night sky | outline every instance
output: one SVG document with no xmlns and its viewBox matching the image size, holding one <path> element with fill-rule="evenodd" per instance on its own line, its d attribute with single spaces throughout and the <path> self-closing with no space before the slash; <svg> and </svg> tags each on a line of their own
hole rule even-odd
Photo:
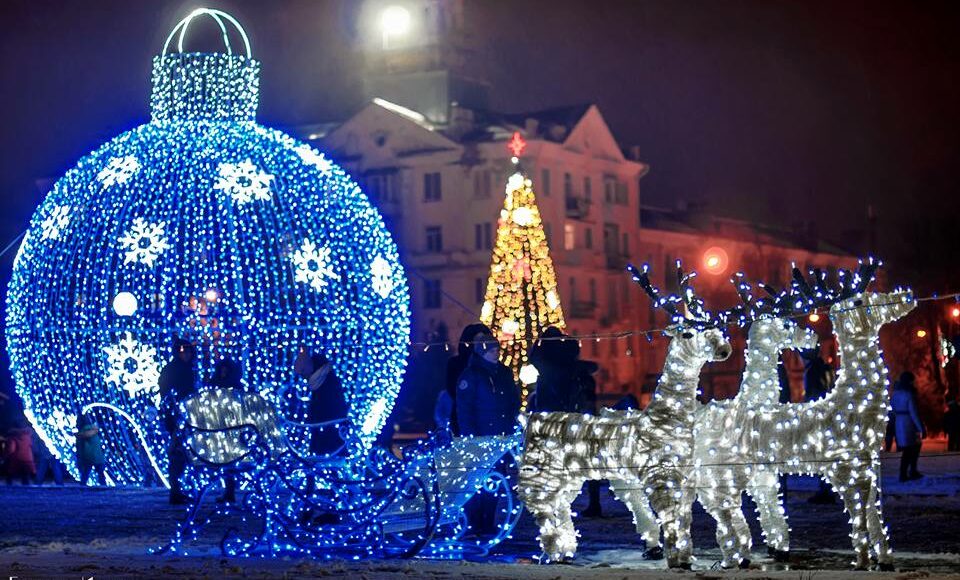
<svg viewBox="0 0 960 580">
<path fill-rule="evenodd" d="M 505 112 L 596 102 L 623 146 L 639 145 L 642 159 L 652 166 L 640 189 L 645 203 L 672 207 L 678 198 L 703 203 L 711 211 L 790 225 L 813 221 L 822 235 L 859 251 L 868 203 L 878 209 L 880 250 L 898 279 L 928 290 L 960 290 L 960 193 L 956 184 L 960 154 L 960 4 L 926 2 L 616 1 L 475 1 L 467 3 L 467 18 L 478 49 L 475 67 L 492 81 L 494 107 Z M 3 0 L 0 17 L 5 30 L 0 38 L 0 200 L 0 247 L 22 230 L 39 197 L 33 182 L 37 177 L 56 177 L 105 140 L 148 120 L 150 62 L 173 25 L 198 3 L 137 0 L 73 2 Z M 344 118 L 359 107 L 358 55 L 352 49 L 354 5 L 346 1 L 257 1 L 205 2 L 237 16 L 250 35 L 255 56 L 263 63 L 260 122 L 279 127 Z M 8 269 L 12 255 L 0 261 Z"/>
</svg>

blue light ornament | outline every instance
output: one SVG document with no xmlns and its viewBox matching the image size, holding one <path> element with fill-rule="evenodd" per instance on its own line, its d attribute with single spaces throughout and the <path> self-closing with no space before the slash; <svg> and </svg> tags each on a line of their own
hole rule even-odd
<svg viewBox="0 0 960 580">
<path fill-rule="evenodd" d="M 270 398 L 297 380 L 291 367 L 301 344 L 327 355 L 344 384 L 354 438 L 369 446 L 389 415 L 400 386 L 409 340 L 409 294 L 397 249 L 376 209 L 343 170 L 310 146 L 255 122 L 260 64 L 251 58 L 247 38 L 235 20 L 220 11 L 199 9 L 179 23 L 153 64 L 152 121 L 120 135 L 82 159 L 57 182 L 35 213 L 17 255 L 7 296 L 7 342 L 15 384 L 37 433 L 74 473 L 75 421 L 82 407 L 96 416 L 106 450 L 108 479 L 115 484 L 137 483 L 152 470 L 165 474 L 168 437 L 157 418 L 159 369 L 169 360 L 172 337 L 187 336 L 199 346 L 198 376 L 208 376 L 217 360 L 228 356 L 243 363 L 246 385 Z M 197 15 L 211 15 L 223 32 L 227 53 L 184 53 L 182 36 Z M 224 22 L 235 25 L 245 45 L 246 55 L 232 53 Z M 179 52 L 167 51 L 177 31 Z"/>
</svg>

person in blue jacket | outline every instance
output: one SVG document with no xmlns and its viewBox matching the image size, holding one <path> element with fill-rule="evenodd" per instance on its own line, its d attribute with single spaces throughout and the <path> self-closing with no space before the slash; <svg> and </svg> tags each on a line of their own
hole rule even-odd
<svg viewBox="0 0 960 580">
<path fill-rule="evenodd" d="M 902 372 L 894 387 L 891 405 L 896 417 L 895 427 L 897 448 L 902 452 L 900 467 L 900 482 L 922 478 L 922 474 L 917 470 L 917 463 L 922 443 L 922 439 L 926 437 L 926 430 L 919 416 L 916 400 L 915 378 L 912 372 Z"/>
<path fill-rule="evenodd" d="M 465 370 L 460 375 L 457 386 L 456 407 L 460 433 L 465 436 L 507 435 L 515 430 L 520 409 L 520 394 L 510 369 L 498 361 L 499 345 L 494 337 L 488 333 L 481 332 L 474 337 L 472 354 Z"/>
<path fill-rule="evenodd" d="M 513 433 L 517 426 L 517 420 L 520 409 L 520 394 L 510 369 L 498 361 L 499 345 L 494 337 L 488 331 L 478 333 L 473 339 L 473 350 L 465 370 L 461 373 L 457 385 L 456 408 L 461 436 L 482 436 L 505 435 Z M 484 537 L 497 533 L 496 518 L 498 498 L 494 495 L 481 490 L 465 505 L 471 533 Z M 503 464 L 497 467 L 503 470 Z"/>
</svg>

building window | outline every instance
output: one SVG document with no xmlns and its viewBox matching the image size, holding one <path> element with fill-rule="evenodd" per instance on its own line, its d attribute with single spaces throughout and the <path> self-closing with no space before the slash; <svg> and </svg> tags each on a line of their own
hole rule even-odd
<svg viewBox="0 0 960 580">
<path fill-rule="evenodd" d="M 592 356 L 597 357 L 599 354 L 599 345 L 600 345 L 599 341 L 595 339 L 591 339 L 590 341 L 592 345 Z M 595 328 L 593 334 L 597 336 L 598 332 Z"/>
<path fill-rule="evenodd" d="M 485 280 L 482 278 L 475 278 L 475 303 L 479 304 L 484 301 L 485 293 Z"/>
<path fill-rule="evenodd" d="M 626 256 L 630 256 L 630 250 L 628 233 L 622 233 L 622 255 Z"/>
<path fill-rule="evenodd" d="M 589 300 L 590 304 L 596 304 L 597 300 L 596 299 L 596 280 L 591 278 L 588 283 L 589 295 Z"/>
<path fill-rule="evenodd" d="M 604 178 L 604 198 L 605 202 L 610 203 L 614 203 L 616 199 L 616 186 L 617 184 L 615 179 L 611 177 Z"/>
<path fill-rule="evenodd" d="M 550 223 L 544 221 L 543 225 L 543 229 L 546 241 L 548 245 L 552 245 L 552 228 Z"/>
<path fill-rule="evenodd" d="M 583 195 L 585 199 L 591 199 L 592 193 L 591 179 L 589 176 L 585 176 L 583 182 Z"/>
<path fill-rule="evenodd" d="M 437 279 L 424 279 L 424 308 L 429 309 L 438 309 L 441 307 L 442 297 L 442 291 L 441 280 Z"/>
<path fill-rule="evenodd" d="M 568 173 L 564 173 L 564 195 L 567 197 L 572 197 L 573 195 L 572 177 L 570 173 L 566 172 Z"/>
<path fill-rule="evenodd" d="M 616 203 L 623 206 L 629 205 L 627 183 L 616 183 Z"/>
<path fill-rule="evenodd" d="M 570 278 L 570 299 L 573 304 L 577 301 L 576 284 L 576 278 Z M 575 333 L 571 331 L 571 334 L 575 334 Z"/>
<path fill-rule="evenodd" d="M 584 234 L 585 233 L 584 245 L 586 249 L 592 249 L 593 245 L 592 234 L 592 228 L 586 226 Z"/>
<path fill-rule="evenodd" d="M 541 172 L 541 181 L 539 189 L 543 194 L 545 196 L 550 196 L 551 190 L 551 179 L 550 181 L 551 174 L 549 169 L 543 168 Z"/>
<path fill-rule="evenodd" d="M 492 224 L 488 222 L 483 224 L 475 224 L 475 250 L 487 250 L 492 249 Z"/>
<path fill-rule="evenodd" d="M 433 202 L 440 201 L 442 197 L 441 190 L 441 174 L 438 172 L 424 173 L 424 202 Z"/>
<path fill-rule="evenodd" d="M 425 228 L 426 240 L 426 252 L 438 253 L 443 251 L 442 234 L 442 228 L 439 226 L 428 226 Z"/>
<path fill-rule="evenodd" d="M 492 172 L 487 170 L 479 170 L 474 173 L 474 196 L 477 198 L 489 198 L 492 191 Z"/>
<path fill-rule="evenodd" d="M 565 224 L 564 229 L 564 250 L 575 250 L 575 226 L 572 224 Z"/>
</svg>

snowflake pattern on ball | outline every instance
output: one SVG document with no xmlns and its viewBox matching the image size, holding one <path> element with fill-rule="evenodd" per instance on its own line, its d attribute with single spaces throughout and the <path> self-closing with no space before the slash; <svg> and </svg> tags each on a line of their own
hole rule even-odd
<svg viewBox="0 0 960 580">
<path fill-rule="evenodd" d="M 304 144 L 294 149 L 304 163 L 315 167 L 323 177 L 328 177 L 332 174 L 333 162 L 327 159 L 323 154 L 318 152 L 308 145 Z"/>
<path fill-rule="evenodd" d="M 390 263 L 381 256 L 377 256 L 372 262 L 370 268 L 373 289 L 379 295 L 385 299 L 389 296 L 395 286 L 392 276 L 392 269 Z"/>
<path fill-rule="evenodd" d="M 63 231 L 69 223 L 71 218 L 69 205 L 54 205 L 47 217 L 40 223 L 41 237 L 44 241 L 48 239 L 55 240 L 60 238 Z"/>
<path fill-rule="evenodd" d="M 104 168 L 97 174 L 97 178 L 104 187 L 109 187 L 115 184 L 123 184 L 130 180 L 139 170 L 141 166 L 137 158 L 131 155 L 120 157 L 112 157 L 105 168 Z"/>
<path fill-rule="evenodd" d="M 245 204 L 254 200 L 267 201 L 271 199 L 272 194 L 270 188 L 274 176 L 258 169 L 249 159 L 236 164 L 230 163 L 219 163 L 219 177 L 214 188 L 230 195 L 237 204 Z"/>
<path fill-rule="evenodd" d="M 109 384 L 126 391 L 130 398 L 143 394 L 151 396 L 155 405 L 159 404 L 158 382 L 160 373 L 160 367 L 157 361 L 157 350 L 152 346 L 143 344 L 135 340 L 130 333 L 126 333 L 118 344 L 104 347 L 104 352 L 107 358 L 107 374 L 104 380 Z"/>
<path fill-rule="evenodd" d="M 48 421 L 49 425 L 59 434 L 66 438 L 72 437 L 75 433 L 75 428 L 77 420 L 77 416 L 71 413 L 67 413 L 59 408 L 53 411 Z"/>
<path fill-rule="evenodd" d="M 293 253 L 292 258 L 295 270 L 295 281 L 308 284 L 316 290 L 320 292 L 327 283 L 325 278 L 336 279 L 336 274 L 329 263 L 331 253 L 329 248 L 325 247 L 318 248 L 313 242 L 305 238 L 299 251 Z"/>
<path fill-rule="evenodd" d="M 126 252 L 124 263 L 136 262 L 151 267 L 163 252 L 171 248 L 165 233 L 166 222 L 162 221 L 155 223 L 148 222 L 142 218 L 135 218 L 130 228 L 118 241 Z"/>
</svg>

